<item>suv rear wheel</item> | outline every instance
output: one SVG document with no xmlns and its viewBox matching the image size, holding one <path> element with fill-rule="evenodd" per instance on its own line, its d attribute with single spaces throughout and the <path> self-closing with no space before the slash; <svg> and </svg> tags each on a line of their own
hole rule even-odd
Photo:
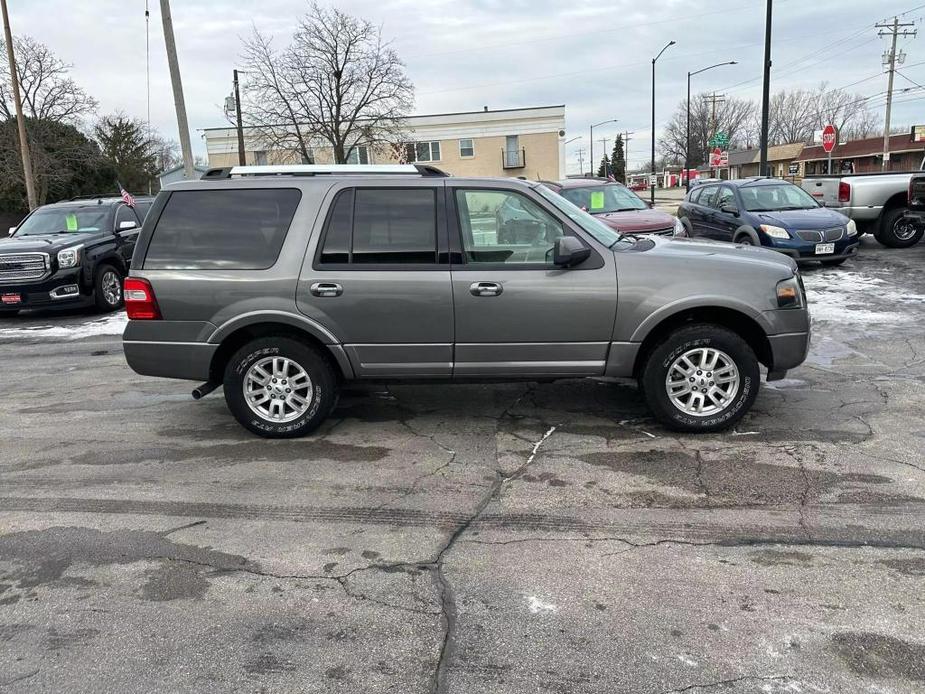
<svg viewBox="0 0 925 694">
<path fill-rule="evenodd" d="M 890 210 L 883 215 L 880 229 L 875 238 L 883 245 L 894 248 L 903 248 L 912 246 L 919 242 L 925 232 L 925 228 L 913 218 L 907 217 L 908 210 L 903 207 Z"/>
<path fill-rule="evenodd" d="M 658 420 L 673 430 L 693 432 L 713 432 L 731 427 L 748 412 L 758 393 L 760 373 L 757 359 L 752 349 L 739 335 L 721 326 L 709 324 L 694 324 L 674 331 L 651 351 L 644 366 L 639 382 L 649 406 Z"/>
<path fill-rule="evenodd" d="M 337 379 L 329 362 L 313 348 L 292 338 L 270 337 L 255 340 L 245 345 L 232 356 L 225 369 L 223 385 L 227 405 L 240 424 L 252 432 L 267 438 L 292 438 L 305 435 L 316 429 L 327 416 L 336 403 Z"/>
</svg>

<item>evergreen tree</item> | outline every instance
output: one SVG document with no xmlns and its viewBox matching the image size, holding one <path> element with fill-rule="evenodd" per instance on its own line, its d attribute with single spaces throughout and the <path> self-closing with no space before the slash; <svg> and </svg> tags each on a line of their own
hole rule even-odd
<svg viewBox="0 0 925 694">
<path fill-rule="evenodd" d="M 605 153 L 601 161 L 597 174 L 598 177 L 605 178 L 607 177 L 610 167 L 610 160 Z"/>
<path fill-rule="evenodd" d="M 613 175 L 618 182 L 625 183 L 626 179 L 626 164 L 623 137 L 621 133 L 616 136 L 611 158 L 611 166 Z"/>
</svg>

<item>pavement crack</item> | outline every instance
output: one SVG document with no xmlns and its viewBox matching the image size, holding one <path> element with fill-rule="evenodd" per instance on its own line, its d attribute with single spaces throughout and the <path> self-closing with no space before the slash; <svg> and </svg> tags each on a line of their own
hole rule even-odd
<svg viewBox="0 0 925 694">
<path fill-rule="evenodd" d="M 768 682 L 775 681 L 792 680 L 794 677 L 787 675 L 772 675 L 770 676 L 745 676 L 705 683 L 696 683 L 680 688 L 666 690 L 662 690 L 659 694 L 678 694 L 682 692 L 688 692 L 700 689 L 707 689 L 722 686 L 751 681 L 756 682 Z"/>
<path fill-rule="evenodd" d="M 37 669 L 32 671 L 5 681 L 0 682 L 0 687 L 6 687 L 16 683 L 24 681 L 33 677 L 41 671 Z"/>
</svg>

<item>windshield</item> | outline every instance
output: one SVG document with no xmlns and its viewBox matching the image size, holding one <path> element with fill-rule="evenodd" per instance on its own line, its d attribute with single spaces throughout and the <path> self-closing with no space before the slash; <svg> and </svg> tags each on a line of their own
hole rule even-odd
<svg viewBox="0 0 925 694">
<path fill-rule="evenodd" d="M 775 211 L 809 209 L 820 207 L 813 198 L 801 188 L 788 183 L 782 183 L 775 185 L 744 186 L 739 188 L 740 195 L 745 209 L 749 211 Z"/>
<path fill-rule="evenodd" d="M 588 213 L 580 209 L 542 184 L 536 184 L 535 190 L 554 206 L 600 243 L 609 248 L 621 239 L 622 235 L 601 222 Z"/>
<path fill-rule="evenodd" d="M 621 185 L 613 184 L 602 184 L 602 185 L 574 188 L 563 188 L 559 193 L 576 206 L 593 214 L 607 213 L 647 209 L 647 205 L 634 193 Z"/>
<path fill-rule="evenodd" d="M 47 208 L 38 210 L 28 217 L 16 231 L 16 236 L 29 236 L 53 234 L 81 233 L 96 232 L 104 230 L 108 213 L 108 208 L 94 207 Z"/>
</svg>

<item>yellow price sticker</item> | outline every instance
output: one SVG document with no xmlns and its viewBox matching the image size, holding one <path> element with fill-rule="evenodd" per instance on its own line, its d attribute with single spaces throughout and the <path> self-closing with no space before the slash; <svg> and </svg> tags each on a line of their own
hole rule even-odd
<svg viewBox="0 0 925 694">
<path fill-rule="evenodd" d="M 596 210 L 603 209 L 605 204 L 604 199 L 604 192 L 600 191 L 592 192 L 590 198 L 590 210 Z"/>
<path fill-rule="evenodd" d="M 67 231 L 78 231 L 78 222 L 76 214 L 71 213 L 66 215 L 66 227 Z"/>
</svg>

